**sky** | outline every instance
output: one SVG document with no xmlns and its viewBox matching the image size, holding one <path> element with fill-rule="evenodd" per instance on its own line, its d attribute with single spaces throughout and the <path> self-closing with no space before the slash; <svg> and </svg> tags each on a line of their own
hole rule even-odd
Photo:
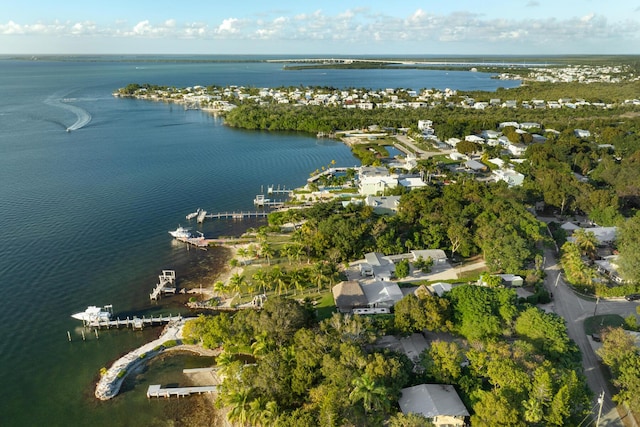
<svg viewBox="0 0 640 427">
<path fill-rule="evenodd" d="M 367 0 L 322 0 L 186 0 L 182 1 L 150 0 L 0 0 L 0 54 L 172 54 L 357 55 L 493 55 L 640 54 L 640 0 Z"/>
</svg>

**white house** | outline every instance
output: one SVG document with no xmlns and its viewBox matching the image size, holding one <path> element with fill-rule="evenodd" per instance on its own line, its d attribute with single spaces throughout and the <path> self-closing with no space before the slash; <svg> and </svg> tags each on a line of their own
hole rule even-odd
<svg viewBox="0 0 640 427">
<path fill-rule="evenodd" d="M 379 196 L 367 195 L 365 199 L 365 205 L 372 207 L 374 212 L 377 214 L 395 214 L 397 211 L 400 199 L 400 196 Z"/>
<path fill-rule="evenodd" d="M 398 179 L 394 176 L 388 176 L 384 177 L 378 176 L 380 177 L 367 177 L 359 179 L 359 193 L 362 195 L 372 195 L 383 194 L 385 190 L 396 188 L 398 184 Z"/>
<path fill-rule="evenodd" d="M 431 258 L 434 264 L 434 265 L 443 264 L 447 262 L 447 258 L 446 254 L 443 250 L 439 249 L 427 249 L 425 250 L 413 250 L 409 252 L 413 255 L 413 261 L 417 261 L 421 258 L 424 260 Z"/>
<path fill-rule="evenodd" d="M 526 151 L 527 147 L 527 145 L 522 144 L 518 143 L 516 144 L 510 143 L 507 148 L 510 153 L 515 156 L 519 157 L 524 155 Z"/>
<path fill-rule="evenodd" d="M 523 183 L 524 179 L 524 175 L 511 169 L 499 169 L 492 172 L 493 177 L 497 181 L 505 181 L 509 187 L 515 186 L 519 186 Z"/>
<path fill-rule="evenodd" d="M 590 132 L 589 130 L 579 129 L 575 129 L 574 131 L 574 135 L 579 138 L 587 138 L 591 136 Z"/>
<path fill-rule="evenodd" d="M 391 308 L 404 297 L 402 292 L 397 283 L 386 281 L 373 281 L 368 283 L 361 283 L 361 287 L 367 299 L 367 304 L 369 308 Z"/>
<path fill-rule="evenodd" d="M 503 122 L 499 124 L 499 128 L 501 129 L 507 127 L 513 127 L 517 129 L 521 126 L 519 124 L 518 122 L 510 121 L 508 122 Z"/>
</svg>

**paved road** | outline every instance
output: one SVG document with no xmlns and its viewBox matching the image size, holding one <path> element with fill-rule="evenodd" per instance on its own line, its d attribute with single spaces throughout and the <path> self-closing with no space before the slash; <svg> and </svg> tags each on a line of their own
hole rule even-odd
<svg viewBox="0 0 640 427">
<path fill-rule="evenodd" d="M 558 278 L 561 270 L 554 250 L 545 249 L 545 270 L 547 274 L 545 281 L 545 285 L 549 291 L 553 293 L 552 309 L 566 320 L 569 337 L 578 345 L 582 354 L 584 372 L 590 388 L 595 395 L 594 402 L 600 392 L 605 390 L 605 394 L 600 427 L 620 427 L 624 426 L 621 419 L 611 398 L 613 392 L 605 378 L 604 368 L 597 359 L 590 342 L 591 338 L 586 335 L 583 328 L 583 323 L 585 319 L 595 314 L 618 314 L 625 317 L 631 313 L 635 313 L 637 303 L 624 301 L 600 301 L 596 308 L 596 303 L 579 297 L 567 286 L 562 277 Z"/>
</svg>

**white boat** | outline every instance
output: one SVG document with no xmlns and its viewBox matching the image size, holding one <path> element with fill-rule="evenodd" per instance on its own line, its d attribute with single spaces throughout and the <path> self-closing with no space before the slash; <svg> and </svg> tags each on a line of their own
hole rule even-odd
<svg viewBox="0 0 640 427">
<path fill-rule="evenodd" d="M 186 228 L 179 226 L 176 230 L 170 231 L 169 230 L 169 234 L 173 236 L 175 238 L 188 238 L 192 237 L 190 231 Z"/>
<path fill-rule="evenodd" d="M 203 210 L 200 208 L 198 208 L 196 212 L 190 213 L 187 216 L 186 214 L 186 219 L 189 220 L 190 220 L 197 217 L 200 213 Z"/>
<path fill-rule="evenodd" d="M 112 305 L 107 305 L 103 307 L 90 306 L 84 311 L 72 315 L 73 318 L 87 322 L 107 321 L 111 319 L 112 313 Z"/>
</svg>

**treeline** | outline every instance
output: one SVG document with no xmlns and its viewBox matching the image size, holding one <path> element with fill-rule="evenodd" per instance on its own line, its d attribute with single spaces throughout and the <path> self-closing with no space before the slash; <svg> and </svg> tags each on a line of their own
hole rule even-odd
<svg viewBox="0 0 640 427">
<path fill-rule="evenodd" d="M 224 379 L 219 391 L 219 405 L 226 407 L 229 420 L 241 425 L 270 426 L 330 426 L 347 425 L 430 426 L 421 416 L 408 417 L 401 414 L 397 403 L 402 388 L 424 383 L 454 384 L 472 414 L 471 421 L 473 426 L 528 426 L 541 425 L 576 426 L 590 409 L 588 392 L 584 378 L 580 373 L 579 351 L 569 339 L 562 319 L 533 307 L 517 306 L 514 290 L 462 286 L 453 289 L 447 298 L 409 295 L 398 304 L 396 317 L 366 317 L 336 314 L 319 322 L 314 319 L 312 307 L 287 299 L 271 297 L 260 311 L 247 310 L 189 321 L 183 333 L 187 340 L 200 341 L 206 348 L 218 348 L 223 351 L 216 359 L 218 371 Z M 424 328 L 431 331 L 449 331 L 451 340 L 434 340 L 414 364 L 407 356 L 374 344 L 382 334 L 409 333 Z M 431 321 L 421 322 L 422 317 L 428 317 Z"/>
</svg>

